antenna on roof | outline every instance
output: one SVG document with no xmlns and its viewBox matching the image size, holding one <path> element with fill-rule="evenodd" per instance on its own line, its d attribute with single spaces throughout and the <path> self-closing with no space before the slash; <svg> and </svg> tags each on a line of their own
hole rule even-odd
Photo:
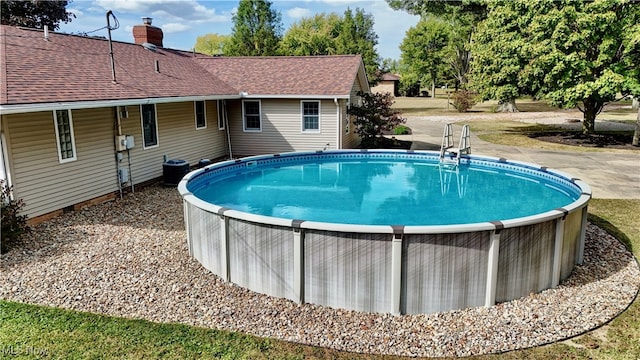
<svg viewBox="0 0 640 360">
<path fill-rule="evenodd" d="M 117 83 L 115 69 L 115 65 L 113 49 L 112 43 L 111 32 L 112 28 L 110 24 L 110 16 L 113 16 L 116 23 L 117 24 L 118 24 L 117 17 L 116 19 L 111 10 L 109 10 L 106 14 L 107 25 L 108 35 L 108 39 L 110 54 L 109 52 L 112 71 L 112 79 L 113 83 Z M 116 25 L 115 29 L 119 26 L 117 25 Z"/>
</svg>

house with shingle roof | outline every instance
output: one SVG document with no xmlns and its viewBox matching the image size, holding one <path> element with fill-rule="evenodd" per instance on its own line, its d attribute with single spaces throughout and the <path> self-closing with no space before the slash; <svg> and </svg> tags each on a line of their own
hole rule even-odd
<svg viewBox="0 0 640 360">
<path fill-rule="evenodd" d="M 0 125 L 2 145 L 0 176 L 14 187 L 14 196 L 25 201 L 25 213 L 31 217 L 44 218 L 91 203 L 111 199 L 140 184 L 159 180 L 163 175 L 163 165 L 167 159 L 182 159 L 194 166 L 201 159 L 214 159 L 269 153 L 358 147 L 360 140 L 354 131 L 346 110 L 349 104 L 359 102 L 357 91 L 370 91 L 361 56 L 255 57 L 214 57 L 162 47 L 162 31 L 149 22 L 133 28 L 135 44 L 4 25 L 0 25 Z"/>
<path fill-rule="evenodd" d="M 399 96 L 399 86 L 400 76 L 395 74 L 389 73 L 384 73 L 376 85 L 370 89 L 372 93 L 390 93 L 394 96 Z"/>
</svg>

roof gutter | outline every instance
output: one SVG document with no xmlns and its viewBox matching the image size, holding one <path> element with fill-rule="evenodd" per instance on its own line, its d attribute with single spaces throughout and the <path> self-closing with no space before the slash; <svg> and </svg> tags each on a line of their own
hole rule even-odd
<svg viewBox="0 0 640 360">
<path fill-rule="evenodd" d="M 37 112 L 54 110 L 77 109 L 81 109 L 109 107 L 148 104 L 152 104 L 180 102 L 212 100 L 239 99 L 243 97 L 239 95 L 208 95 L 206 96 L 193 96 L 175 97 L 153 98 L 126 99 L 116 100 L 83 101 L 39 103 L 8 105 L 0 105 L 0 115 L 10 114 Z"/>
<path fill-rule="evenodd" d="M 251 94 L 243 93 L 242 96 L 243 99 L 312 99 L 316 100 L 321 99 L 325 100 L 344 99 L 349 99 L 350 95 L 349 94 L 343 95 L 316 95 L 284 94 Z"/>
</svg>

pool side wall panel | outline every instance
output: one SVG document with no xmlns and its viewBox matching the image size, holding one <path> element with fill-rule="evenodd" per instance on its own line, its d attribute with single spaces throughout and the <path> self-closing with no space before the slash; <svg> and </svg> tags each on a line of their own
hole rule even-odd
<svg viewBox="0 0 640 360">
<path fill-rule="evenodd" d="M 384 234 L 348 233 L 305 230 L 305 301 L 316 304 L 322 304 L 337 308 L 355 309 L 370 312 L 389 312 L 391 308 L 391 270 L 392 234 Z"/>
<path fill-rule="evenodd" d="M 555 237 L 555 221 L 548 221 L 543 223 L 513 228 L 504 229 L 501 233 L 498 266 L 498 279 L 496 291 L 496 301 L 500 302 L 526 296 L 533 292 L 538 292 L 551 286 Z"/>
<path fill-rule="evenodd" d="M 225 272 L 223 258 L 223 247 L 222 242 L 225 240 L 220 237 L 220 223 L 219 216 L 210 212 L 203 210 L 192 204 L 187 204 L 188 208 L 190 225 L 189 232 L 190 248 L 193 257 L 197 259 L 206 269 L 219 276 L 225 279 Z"/>
<path fill-rule="evenodd" d="M 410 314 L 429 313 L 484 305 L 487 277 L 487 269 L 490 232 L 479 232 L 451 234 L 417 235 L 405 235 L 405 248 L 403 252 L 403 313 Z"/>
<path fill-rule="evenodd" d="M 563 280 L 569 277 L 574 267 L 577 262 L 578 248 L 580 244 L 580 239 L 582 224 L 582 211 L 575 211 L 568 214 L 565 220 L 561 265 L 560 280 Z"/>
<path fill-rule="evenodd" d="M 294 240 L 292 228 L 254 223 L 235 219 L 229 219 L 229 269 L 231 282 L 254 291 L 278 297 L 285 298 L 296 301 L 296 296 L 294 290 Z"/>
</svg>

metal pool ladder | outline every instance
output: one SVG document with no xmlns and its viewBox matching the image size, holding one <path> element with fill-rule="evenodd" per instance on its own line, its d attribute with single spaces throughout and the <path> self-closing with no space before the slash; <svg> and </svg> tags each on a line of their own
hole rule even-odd
<svg viewBox="0 0 640 360">
<path fill-rule="evenodd" d="M 471 153 L 470 138 L 470 129 L 468 123 L 463 126 L 458 148 L 454 147 L 453 140 L 453 128 L 451 123 L 444 124 L 445 125 L 440 152 L 440 164 L 451 165 L 457 166 L 460 162 L 460 157 L 463 155 L 467 155 Z"/>
</svg>

